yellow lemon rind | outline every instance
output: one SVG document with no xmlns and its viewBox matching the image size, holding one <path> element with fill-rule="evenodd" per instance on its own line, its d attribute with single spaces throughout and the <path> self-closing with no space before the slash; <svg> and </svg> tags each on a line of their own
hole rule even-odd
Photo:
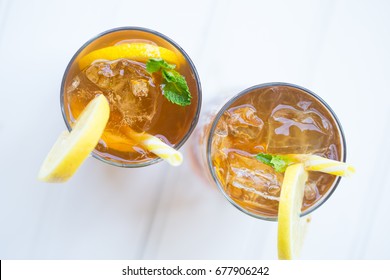
<svg viewBox="0 0 390 280">
<path fill-rule="evenodd" d="M 103 95 L 99 95 L 88 104 L 79 117 L 71 132 L 63 131 L 45 159 L 38 174 L 38 179 L 45 182 L 64 182 L 71 178 L 80 166 L 95 148 L 104 130 L 108 120 L 110 111 L 108 101 Z"/>
</svg>

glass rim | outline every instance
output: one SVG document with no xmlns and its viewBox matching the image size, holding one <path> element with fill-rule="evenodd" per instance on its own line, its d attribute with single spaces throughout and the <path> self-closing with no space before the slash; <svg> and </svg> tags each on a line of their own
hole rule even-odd
<svg viewBox="0 0 390 280">
<path fill-rule="evenodd" d="M 346 160 L 346 141 L 342 126 L 337 116 L 330 106 L 319 96 L 306 88 L 291 83 L 279 82 L 271 82 L 269 83 L 262 83 L 245 89 L 232 97 L 222 106 L 214 117 L 210 131 L 207 136 L 206 157 L 208 168 L 212 178 L 218 188 L 229 202 L 238 209 L 248 215 L 258 219 L 269 221 L 277 221 L 277 214 L 275 217 L 262 215 L 254 213 L 244 208 L 234 201 L 225 191 L 222 185 L 217 178 L 216 173 L 213 167 L 211 155 L 212 143 L 214 132 L 222 114 L 237 100 L 244 95 L 254 90 L 275 86 L 282 86 L 295 88 L 303 91 L 310 95 L 320 102 L 329 112 L 335 122 L 340 135 L 341 149 L 341 159 L 344 163 Z M 333 193 L 337 187 L 341 179 L 339 175 L 333 183 L 328 192 L 311 207 L 301 213 L 301 217 L 308 215 L 325 203 Z"/>
<path fill-rule="evenodd" d="M 62 115 L 68 131 L 71 131 L 72 129 L 67 119 L 64 104 L 64 94 L 65 82 L 68 76 L 69 70 L 80 53 L 88 46 L 96 40 L 108 34 L 123 31 L 139 31 L 152 34 L 161 38 L 172 45 L 182 54 L 189 66 L 194 76 L 198 94 L 198 102 L 195 114 L 190 127 L 184 136 L 174 147 L 178 149 L 184 145 L 194 130 L 198 122 L 200 114 L 202 101 L 202 92 L 200 79 L 198 73 L 194 64 L 189 56 L 180 45 L 167 36 L 157 31 L 143 27 L 131 26 L 120 27 L 114 28 L 101 32 L 84 43 L 76 52 L 72 57 L 67 66 L 63 75 L 60 91 L 60 103 Z M 94 150 L 91 154 L 94 158 L 111 165 L 119 167 L 131 168 L 144 167 L 163 161 L 164 160 L 158 157 L 154 159 L 137 163 L 125 163 L 117 162 L 112 160 L 106 159 L 98 154 Z"/>
</svg>

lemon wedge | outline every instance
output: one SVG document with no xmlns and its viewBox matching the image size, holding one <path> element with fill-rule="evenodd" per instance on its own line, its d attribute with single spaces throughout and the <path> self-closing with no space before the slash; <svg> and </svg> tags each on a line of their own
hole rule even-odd
<svg viewBox="0 0 390 280">
<path fill-rule="evenodd" d="M 97 60 L 114 60 L 122 58 L 125 58 L 137 61 L 144 62 L 151 58 L 161 58 L 169 62 L 179 66 L 181 61 L 177 55 L 172 51 L 168 49 L 154 45 L 145 43 L 126 43 L 118 45 L 103 48 L 93 51 L 86 55 L 82 57 L 79 61 L 79 65 L 80 69 L 83 69 Z"/>
<path fill-rule="evenodd" d="M 87 105 L 80 115 L 76 123 L 71 132 L 66 131 L 62 132 L 42 164 L 41 168 L 38 175 L 38 179 L 45 182 L 65 182 L 74 174 L 79 167 L 94 149 L 98 142 L 104 130 L 108 120 L 110 111 L 109 104 L 104 95 L 98 95 Z"/>
<path fill-rule="evenodd" d="M 300 217 L 304 194 L 305 183 L 308 177 L 307 170 L 306 172 L 303 164 L 299 163 L 288 166 L 286 170 L 282 186 L 279 204 L 278 217 L 278 255 L 279 259 L 293 259 L 298 258 L 303 239 L 302 225 L 302 221 Z"/>
</svg>

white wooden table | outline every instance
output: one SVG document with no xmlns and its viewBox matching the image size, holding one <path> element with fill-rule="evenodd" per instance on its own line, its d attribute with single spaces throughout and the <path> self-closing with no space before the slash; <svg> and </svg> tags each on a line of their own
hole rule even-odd
<svg viewBox="0 0 390 280">
<path fill-rule="evenodd" d="M 337 190 L 325 204 L 314 212 L 302 254 L 302 259 L 390 259 L 390 253 L 390 144 L 390 1 L 209 1 L 136 1 L 78 0 L 56 1 L 0 0 L 0 236 L 0 259 L 276 259 L 276 223 L 257 220 L 241 213 L 228 203 L 220 193 L 196 177 L 188 160 L 179 168 L 173 168 L 164 163 L 141 169 L 123 169 L 110 166 L 92 158 L 88 159 L 71 181 L 65 184 L 51 185 L 38 182 L 36 176 L 41 163 L 60 132 L 65 129 L 59 105 L 59 89 L 64 70 L 73 53 L 87 40 L 102 31 L 121 26 L 141 26 L 157 30 L 173 39 L 186 50 L 196 65 L 202 83 L 204 104 L 223 92 L 233 95 L 246 87 L 265 82 L 280 81 L 294 83 L 311 89 L 328 102 L 339 117 L 347 136 L 348 161 L 356 166 L 358 172 L 354 177 L 342 180 Z M 181 149 L 188 158 L 188 144 Z"/>
</svg>

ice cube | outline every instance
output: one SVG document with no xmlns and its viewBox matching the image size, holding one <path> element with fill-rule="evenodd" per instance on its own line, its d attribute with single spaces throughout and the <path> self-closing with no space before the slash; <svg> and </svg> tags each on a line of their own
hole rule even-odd
<svg viewBox="0 0 390 280">
<path fill-rule="evenodd" d="M 85 72 L 86 75 L 89 80 L 100 88 L 105 89 L 107 89 L 110 85 L 110 77 L 105 76 L 103 73 L 105 72 L 101 70 L 108 66 L 109 67 L 105 62 L 99 62 L 101 63 L 96 63 L 87 68 Z"/>
<path fill-rule="evenodd" d="M 67 89 L 67 90 L 69 93 L 72 92 L 77 89 L 80 84 L 80 80 L 79 76 L 76 76 L 72 81 L 72 82 L 68 88 Z"/>
<path fill-rule="evenodd" d="M 281 183 L 283 179 L 283 175 L 275 172 L 272 168 L 260 162 L 251 155 L 245 155 L 234 152 L 230 152 L 227 158 L 229 170 L 228 168 L 226 181 L 230 188 L 239 189 L 241 194 L 246 201 L 250 200 L 254 202 L 260 197 L 267 200 L 273 200 L 278 201 L 280 193 Z"/>
<path fill-rule="evenodd" d="M 120 59 L 113 61 L 101 61 L 94 63 L 85 70 L 85 74 L 88 80 L 95 86 L 103 92 L 110 102 L 111 110 L 119 111 L 123 119 L 123 123 L 139 131 L 145 131 L 152 124 L 153 118 L 160 104 L 157 99 L 161 96 L 160 88 L 156 87 L 152 75 L 147 72 L 144 65 L 134 61 L 126 59 Z"/>
<path fill-rule="evenodd" d="M 138 97 L 147 97 L 148 95 L 149 89 L 147 80 L 143 79 L 138 79 L 134 80 L 131 80 L 131 84 L 133 96 L 134 95 Z"/>
<path fill-rule="evenodd" d="M 309 181 L 305 184 L 304 195 L 305 200 L 311 201 L 317 198 L 318 194 L 318 190 L 316 184 L 316 182 L 310 181 Z"/>
<path fill-rule="evenodd" d="M 267 149 L 269 153 L 277 152 L 278 153 L 287 153 L 291 152 L 296 153 L 324 153 L 326 149 L 333 134 L 332 126 L 328 119 L 316 110 L 311 108 L 309 104 L 305 103 L 300 106 L 295 107 L 288 105 L 278 104 L 273 110 L 268 120 L 268 126 Z"/>
<path fill-rule="evenodd" d="M 263 128 L 264 124 L 261 118 L 257 116 L 256 110 L 253 106 L 247 105 L 242 106 L 234 107 L 230 109 L 225 112 L 226 117 L 226 121 L 229 129 L 229 133 L 236 138 L 236 141 L 241 142 L 246 142 L 255 139 L 259 138 Z"/>
<path fill-rule="evenodd" d="M 338 147 L 334 144 L 331 144 L 328 148 L 328 149 L 325 154 L 326 157 L 330 159 L 337 160 L 339 159 L 337 148 Z"/>
<path fill-rule="evenodd" d="M 227 154 L 227 150 L 233 145 L 229 136 L 229 131 L 227 121 L 226 121 L 228 116 L 224 113 L 219 120 L 215 128 L 213 137 L 212 138 L 213 143 L 212 144 L 214 152 L 220 151 L 221 152 L 225 154 Z"/>
<path fill-rule="evenodd" d="M 99 70 L 99 74 L 105 76 L 103 77 L 111 78 L 109 77 L 114 77 L 115 75 L 112 69 L 111 70 L 111 65 L 106 63 L 101 63 L 100 66 L 101 66 Z M 120 69 L 119 72 L 120 74 Z"/>
</svg>

